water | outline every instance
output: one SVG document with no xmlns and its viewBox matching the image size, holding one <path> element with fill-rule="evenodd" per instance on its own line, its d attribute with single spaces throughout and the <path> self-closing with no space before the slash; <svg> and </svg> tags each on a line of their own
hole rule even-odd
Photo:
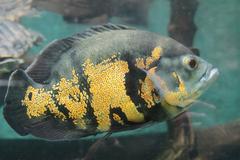
<svg viewBox="0 0 240 160">
<path fill-rule="evenodd" d="M 216 106 L 216 109 L 207 108 L 202 106 L 202 104 L 195 104 L 190 110 L 193 112 L 201 112 L 207 115 L 204 117 L 194 117 L 192 121 L 194 126 L 197 128 L 206 128 L 224 124 L 234 121 L 239 120 L 240 111 L 239 104 L 240 96 L 239 92 L 240 88 L 239 84 L 240 80 L 239 67 L 240 69 L 240 47 L 239 43 L 240 39 L 240 24 L 239 20 L 240 10 L 240 0 L 230 0 L 226 1 L 222 0 L 201 0 L 196 14 L 195 21 L 198 28 L 194 41 L 194 46 L 200 50 L 201 57 L 207 60 L 219 68 L 220 72 L 220 77 L 204 94 L 200 99 L 200 100 L 210 104 Z M 29 54 L 37 54 L 41 49 L 52 41 L 56 39 L 62 38 L 84 30 L 90 26 L 89 24 L 70 24 L 65 22 L 60 14 L 47 11 L 43 11 L 36 16 L 23 17 L 20 22 L 26 27 L 32 30 L 40 32 L 45 38 L 43 42 L 38 46 L 31 49 Z M 168 0 L 155 0 L 151 3 L 148 18 L 148 26 L 134 25 L 134 26 L 167 36 L 167 26 L 169 22 L 170 10 L 170 4 Z M 115 136 L 144 136 L 148 137 L 154 134 L 158 134 L 166 131 L 166 124 L 156 124 L 135 131 L 117 133 Z M 22 137 L 16 134 L 8 125 L 0 113 L 0 139 L 8 139 L 11 143 L 10 139 L 24 139 L 31 140 L 36 138 L 30 136 Z M 116 17 L 112 17 L 110 21 L 113 22 L 124 23 Z M 239 155 L 231 155 L 226 159 L 236 159 L 236 156 L 240 159 Z M 92 137 L 84 140 L 81 143 L 88 145 L 87 139 L 91 141 Z M 151 150 L 146 151 L 146 156 L 151 157 Z M 36 145 L 44 146 L 45 142 L 39 142 L 39 144 L 32 142 Z M 18 159 L 29 159 L 29 157 L 27 158 L 23 156 Z M 68 142 L 63 142 L 65 146 L 69 146 Z M 234 148 L 230 149 L 232 154 L 234 154 Z M 149 148 L 152 146 L 144 141 Z M 58 157 L 55 151 L 56 157 L 53 156 L 51 159 Z M 238 143 L 238 151 L 240 148 L 240 143 Z M 224 154 L 220 159 L 225 159 Z M 74 145 L 79 145 L 76 141 Z M 124 150 L 121 146 L 119 150 Z M 44 157 L 48 153 L 43 153 Z M 70 159 L 77 158 L 71 156 Z M 100 156 L 101 158 L 94 158 L 99 159 L 105 159 Z M 1 150 L 0 152 L 0 160 L 1 158 Z M 53 146 L 53 144 L 48 144 Z"/>
</svg>

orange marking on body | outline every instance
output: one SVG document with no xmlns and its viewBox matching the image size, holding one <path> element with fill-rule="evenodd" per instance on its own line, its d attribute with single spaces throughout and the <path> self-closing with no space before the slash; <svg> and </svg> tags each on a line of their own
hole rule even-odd
<svg viewBox="0 0 240 160">
<path fill-rule="evenodd" d="M 136 59 L 136 65 L 138 68 L 147 70 L 149 74 L 145 79 L 146 80 L 142 81 L 140 80 L 139 82 L 141 86 L 141 88 L 142 89 L 138 90 L 138 94 L 142 97 L 147 104 L 147 107 L 150 108 L 153 106 L 155 106 L 156 102 L 158 102 L 160 99 L 159 95 L 154 94 L 155 92 L 154 93 L 155 88 L 153 83 L 151 79 L 148 77 L 150 76 L 154 74 L 155 74 L 157 67 L 150 68 L 150 65 L 156 61 L 160 59 L 162 52 L 162 48 L 160 47 L 155 47 L 152 52 L 150 57 L 147 57 L 145 60 L 145 64 L 143 58 L 140 58 Z"/>
<path fill-rule="evenodd" d="M 88 82 L 90 86 L 90 90 L 92 97 L 91 105 L 94 111 L 94 114 L 96 117 L 98 125 L 97 130 L 100 131 L 108 131 L 111 125 L 111 121 L 109 116 L 110 114 L 110 109 L 114 108 L 119 107 L 126 116 L 127 120 L 133 122 L 144 122 L 144 115 L 138 111 L 131 99 L 126 93 L 125 82 L 125 76 L 129 71 L 127 62 L 120 60 L 116 60 L 113 62 L 109 59 L 105 60 L 104 63 L 94 64 L 87 58 L 84 65 L 84 73 L 88 78 Z"/>
<path fill-rule="evenodd" d="M 122 125 L 124 125 L 124 123 L 120 116 L 117 114 L 113 113 L 113 120 L 121 124 Z"/>
</svg>

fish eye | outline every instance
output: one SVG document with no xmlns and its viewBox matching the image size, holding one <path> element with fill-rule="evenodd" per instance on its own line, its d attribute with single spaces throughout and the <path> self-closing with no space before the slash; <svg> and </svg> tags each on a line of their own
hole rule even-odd
<svg viewBox="0 0 240 160">
<path fill-rule="evenodd" d="M 190 60 L 188 64 L 190 68 L 195 69 L 197 65 L 197 63 L 195 59 L 190 59 Z"/>
<path fill-rule="evenodd" d="M 191 70 L 196 69 L 198 65 L 197 60 L 193 57 L 185 57 L 183 60 L 184 65 L 189 69 Z"/>
</svg>

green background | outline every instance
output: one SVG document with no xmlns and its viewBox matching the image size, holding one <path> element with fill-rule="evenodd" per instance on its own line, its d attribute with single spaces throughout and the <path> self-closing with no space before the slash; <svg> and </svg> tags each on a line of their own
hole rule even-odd
<svg viewBox="0 0 240 160">
<path fill-rule="evenodd" d="M 204 93 L 200 100 L 211 105 L 216 106 L 216 109 L 210 109 L 199 103 L 193 105 L 191 109 L 192 112 L 203 113 L 206 115 L 204 116 L 193 117 L 193 127 L 206 127 L 229 122 L 240 118 L 240 108 L 239 104 L 240 98 L 240 76 L 239 72 L 240 58 L 240 23 L 239 19 L 240 11 L 240 0 L 200 0 L 199 7 L 195 19 L 198 29 L 195 37 L 194 46 L 200 49 L 201 56 L 219 68 L 220 72 L 220 76 L 216 83 L 210 87 L 208 91 Z M 40 45 L 31 49 L 30 54 L 36 54 L 46 45 L 53 40 L 68 36 L 81 31 L 89 27 L 89 25 L 71 24 L 64 22 L 61 16 L 55 13 L 46 12 L 42 12 L 35 16 L 22 18 L 21 23 L 26 27 L 39 32 L 45 37 L 44 42 Z M 168 0 L 156 0 L 151 4 L 151 8 L 149 12 L 148 27 L 135 26 L 141 28 L 158 33 L 162 35 L 167 35 L 167 27 L 169 20 L 170 13 L 169 2 Z M 31 137 L 19 137 L 8 125 L 0 113 L 0 138 L 33 138 Z M 145 134 L 149 132 L 157 132 L 166 130 L 165 124 L 162 123 L 143 128 L 137 131 L 138 134 Z M 130 132 L 118 133 L 118 135 L 136 134 L 136 131 L 128 131 Z M 118 22 L 120 21 L 113 17 L 112 22 Z M 2 107 L 0 110 L 2 113 Z"/>
</svg>

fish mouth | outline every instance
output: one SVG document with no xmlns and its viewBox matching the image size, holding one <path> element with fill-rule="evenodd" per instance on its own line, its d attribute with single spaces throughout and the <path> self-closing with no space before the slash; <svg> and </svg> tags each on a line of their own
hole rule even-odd
<svg viewBox="0 0 240 160">
<path fill-rule="evenodd" d="M 212 84 L 218 77 L 219 76 L 219 72 L 217 68 L 210 66 L 209 66 L 204 73 L 200 78 L 195 88 L 191 93 L 193 93 L 186 97 L 185 96 L 184 101 L 189 101 L 189 104 L 193 103 L 195 100 L 196 99 Z"/>
<path fill-rule="evenodd" d="M 201 93 L 202 93 L 217 79 L 219 75 L 219 70 L 211 65 L 209 65 L 204 73 L 200 78 L 195 88 L 192 93 L 193 93 L 191 97 L 191 98 L 195 97 L 195 98 L 201 95 Z"/>
<path fill-rule="evenodd" d="M 207 86 L 216 80 L 219 75 L 219 72 L 217 68 L 210 66 L 209 66 L 206 71 L 201 77 L 199 81 L 202 85 L 202 87 Z"/>
</svg>

